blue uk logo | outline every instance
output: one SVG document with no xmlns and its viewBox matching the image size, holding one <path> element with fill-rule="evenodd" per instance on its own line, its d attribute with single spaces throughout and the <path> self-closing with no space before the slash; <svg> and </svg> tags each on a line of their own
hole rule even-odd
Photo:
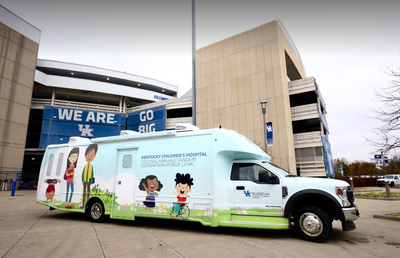
<svg viewBox="0 0 400 258">
<path fill-rule="evenodd" d="M 245 197 L 251 197 L 251 195 L 249 191 L 244 191 Z"/>
</svg>

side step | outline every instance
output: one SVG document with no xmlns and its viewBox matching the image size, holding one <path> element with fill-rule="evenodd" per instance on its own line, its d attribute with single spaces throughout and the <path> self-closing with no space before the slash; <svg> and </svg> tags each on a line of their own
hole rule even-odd
<svg viewBox="0 0 400 258">
<path fill-rule="evenodd" d="M 289 229 L 289 219 L 282 217 L 263 217 L 259 216 L 239 215 L 232 215 L 232 221 L 223 221 L 219 222 L 219 226 L 226 227 L 232 227 L 249 228 L 272 229 L 280 230 L 285 229 Z"/>
</svg>

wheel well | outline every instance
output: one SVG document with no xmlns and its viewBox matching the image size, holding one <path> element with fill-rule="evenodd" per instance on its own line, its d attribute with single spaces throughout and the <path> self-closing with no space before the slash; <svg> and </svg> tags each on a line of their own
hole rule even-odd
<svg viewBox="0 0 400 258">
<path fill-rule="evenodd" d="M 104 208 L 104 204 L 103 202 L 100 198 L 96 197 L 92 197 L 86 202 L 85 209 L 85 214 L 89 214 L 88 213 L 90 210 L 91 205 L 95 202 L 97 201 L 103 205 Z"/>
<path fill-rule="evenodd" d="M 344 216 L 340 204 L 332 196 L 324 192 L 315 190 L 300 192 L 292 196 L 288 201 L 285 208 L 285 217 L 292 219 L 301 207 L 310 206 L 315 206 L 320 208 L 326 212 L 331 219 L 331 220 L 336 219 L 343 220 Z"/>
</svg>

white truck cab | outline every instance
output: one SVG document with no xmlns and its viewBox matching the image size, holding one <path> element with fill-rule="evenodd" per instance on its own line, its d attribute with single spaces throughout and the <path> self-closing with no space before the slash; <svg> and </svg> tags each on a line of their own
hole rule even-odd
<svg viewBox="0 0 400 258">
<path fill-rule="evenodd" d="M 137 217 L 146 217 L 168 219 L 178 219 L 199 222 L 206 226 L 219 227 L 217 226 L 284 230 L 290 229 L 293 221 L 300 237 L 306 240 L 317 242 L 324 242 L 332 232 L 332 220 L 340 220 L 344 231 L 356 229 L 354 222 L 359 216 L 359 212 L 354 203 L 353 193 L 348 184 L 341 180 L 298 177 L 270 163 L 270 157 L 249 139 L 233 131 L 222 129 L 209 130 L 179 130 L 139 134 L 123 132 L 123 135 L 85 140 L 74 139 L 67 144 L 47 146 L 40 173 L 36 202 L 59 210 L 86 213 L 93 222 L 100 222 L 107 216 L 117 219 L 133 220 Z"/>
</svg>

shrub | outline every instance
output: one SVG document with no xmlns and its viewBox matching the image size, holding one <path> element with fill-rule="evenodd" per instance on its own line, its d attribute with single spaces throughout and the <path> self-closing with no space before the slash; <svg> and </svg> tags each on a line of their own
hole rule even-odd
<svg viewBox="0 0 400 258">
<path fill-rule="evenodd" d="M 372 186 L 376 186 L 376 182 L 378 178 L 371 178 L 357 177 L 353 177 L 353 181 L 354 187 L 363 187 Z M 350 178 L 348 176 L 341 178 L 337 178 L 337 179 L 345 181 L 350 184 Z"/>
</svg>

